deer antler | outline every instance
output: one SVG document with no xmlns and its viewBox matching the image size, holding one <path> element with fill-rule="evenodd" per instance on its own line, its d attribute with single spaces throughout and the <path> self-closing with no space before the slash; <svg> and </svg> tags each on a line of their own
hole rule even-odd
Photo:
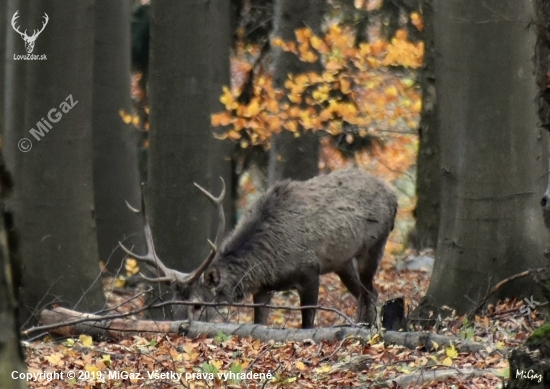
<svg viewBox="0 0 550 389">
<path fill-rule="evenodd" d="M 190 273 L 183 273 L 166 267 L 158 257 L 155 250 L 151 229 L 146 215 L 145 208 L 144 191 L 142 185 L 142 192 L 141 207 L 145 220 L 144 231 L 146 240 L 147 252 L 145 255 L 137 255 L 127 248 L 119 241 L 119 245 L 126 254 L 133 257 L 137 260 L 150 264 L 164 275 L 154 278 L 150 278 L 142 275 L 142 277 L 148 281 L 155 282 L 166 282 L 182 284 L 187 284 L 196 281 L 212 261 L 216 253 L 216 245 L 222 237 L 225 229 L 225 217 L 222 202 L 225 195 L 225 184 L 222 178 L 222 190 L 219 197 L 215 197 L 197 184 L 195 184 L 210 200 L 218 206 L 219 223 L 215 243 L 210 242 L 212 249 L 209 255 L 201 265 L 194 271 Z"/>
<path fill-rule="evenodd" d="M 222 189 L 220 194 L 218 197 L 214 197 L 213 195 L 196 183 L 193 183 L 202 193 L 206 195 L 209 200 L 215 205 L 217 206 L 218 212 L 218 227 L 214 244 L 217 247 L 223 237 L 225 230 L 225 218 L 223 206 L 223 201 L 226 192 L 225 183 L 222 177 L 220 177 L 222 184 Z"/>
</svg>

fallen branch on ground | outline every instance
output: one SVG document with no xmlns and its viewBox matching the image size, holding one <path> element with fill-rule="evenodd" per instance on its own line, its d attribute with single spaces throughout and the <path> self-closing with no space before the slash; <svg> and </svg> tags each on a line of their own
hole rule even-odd
<svg viewBox="0 0 550 389">
<path fill-rule="evenodd" d="M 80 334 L 86 334 L 97 337 L 119 339 L 124 338 L 137 334 L 154 334 L 161 333 L 165 334 L 182 335 L 192 338 L 200 336 L 215 337 L 221 332 L 227 335 L 235 335 L 241 337 L 251 337 L 266 342 L 272 340 L 277 342 L 294 341 L 300 342 L 310 340 L 317 342 L 325 340 L 341 340 L 347 337 L 353 337 L 368 340 L 375 334 L 373 330 L 363 328 L 343 327 L 308 329 L 276 329 L 261 325 L 253 324 L 214 323 L 192 321 L 170 321 L 132 320 L 120 318 L 111 318 L 78 312 L 58 307 L 52 310 L 44 310 L 41 314 L 42 329 L 47 328 L 54 334 L 62 336 L 76 336 Z M 435 342 L 440 348 L 452 344 L 461 351 L 470 352 L 483 350 L 487 347 L 482 344 L 457 338 L 429 333 L 409 333 L 389 331 L 383 335 L 385 343 L 400 345 L 412 349 L 419 347 L 424 347 L 429 350 L 436 349 Z"/>
<path fill-rule="evenodd" d="M 479 303 L 472 309 L 468 315 L 468 320 L 472 320 L 476 314 L 484 305 L 492 294 L 494 293 L 504 285 L 517 279 L 525 277 L 534 273 L 544 271 L 543 267 L 537 269 L 527 270 L 523 272 L 513 275 L 507 278 L 502 280 L 489 290 L 489 291 Z"/>
<path fill-rule="evenodd" d="M 183 301 L 168 301 L 160 303 L 153 303 L 138 309 L 124 313 L 117 313 L 105 315 L 91 314 L 86 314 L 62 308 L 54 308 L 54 310 L 62 309 L 69 312 L 73 312 L 79 314 L 71 316 L 72 320 L 60 323 L 56 322 L 39 326 L 35 326 L 21 332 L 22 337 L 26 337 L 33 333 L 52 329 L 63 326 L 79 324 L 85 321 L 93 320 L 94 321 L 118 319 L 136 315 L 147 310 L 162 308 L 167 306 L 176 305 L 195 305 L 197 302 Z M 272 309 L 297 310 L 312 309 L 328 311 L 335 313 L 344 318 L 352 327 L 356 327 L 356 323 L 351 318 L 335 308 L 326 307 L 318 305 L 312 306 L 307 306 L 293 307 L 264 304 L 228 303 L 212 303 L 202 302 L 202 306 L 251 308 L 262 307 Z M 43 312 L 48 311 L 46 308 Z"/>
<path fill-rule="evenodd" d="M 428 332 L 401 332 L 387 331 L 384 335 L 384 341 L 388 344 L 396 344 L 413 350 L 418 347 L 424 347 L 429 351 L 435 351 L 439 348 L 451 345 L 452 344 L 457 347 L 460 351 L 469 352 L 474 352 L 486 350 L 487 346 L 479 343 L 468 340 L 463 340 L 456 337 L 441 335 Z"/>
<path fill-rule="evenodd" d="M 477 377 L 489 374 L 502 377 L 502 372 L 497 369 L 464 369 L 457 368 L 453 369 L 422 371 L 415 373 L 388 380 L 383 385 L 383 387 L 393 387 L 405 388 L 412 384 L 413 384 L 417 387 L 423 386 L 423 384 L 433 381 L 444 381 L 458 375 L 466 377 Z"/>
</svg>

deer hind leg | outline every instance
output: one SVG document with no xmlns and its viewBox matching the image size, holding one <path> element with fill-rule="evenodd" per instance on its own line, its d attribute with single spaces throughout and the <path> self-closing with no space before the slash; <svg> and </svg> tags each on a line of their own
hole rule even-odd
<svg viewBox="0 0 550 389">
<path fill-rule="evenodd" d="M 373 279 L 383 255 L 387 237 L 378 240 L 374 245 L 367 247 L 363 247 L 356 256 L 357 264 L 361 285 L 361 289 L 358 306 L 358 322 L 373 323 L 376 321 L 376 305 L 378 293 L 373 284 Z"/>
<path fill-rule="evenodd" d="M 352 259 L 344 268 L 336 272 L 335 272 L 339 277 L 342 282 L 350 292 L 356 299 L 359 299 L 362 287 L 361 284 L 356 267 L 354 266 L 354 262 Z"/>
</svg>

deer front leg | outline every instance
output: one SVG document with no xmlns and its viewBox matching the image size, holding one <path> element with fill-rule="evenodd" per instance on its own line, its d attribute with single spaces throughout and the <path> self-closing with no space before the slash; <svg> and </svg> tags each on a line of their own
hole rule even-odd
<svg viewBox="0 0 550 389">
<path fill-rule="evenodd" d="M 313 306 L 317 305 L 318 301 L 319 287 L 319 275 L 314 273 L 305 277 L 302 281 L 297 287 L 298 292 L 300 299 L 300 306 Z M 314 328 L 314 323 L 316 310 L 311 308 L 302 310 L 302 329 L 310 328 Z"/>
<path fill-rule="evenodd" d="M 362 288 L 359 300 L 358 313 L 358 322 L 367 323 L 375 323 L 377 314 L 376 305 L 378 293 L 374 286 L 373 281 L 376 271 L 384 253 L 384 249 L 387 238 L 387 235 L 384 235 L 370 247 L 366 246 L 356 256 L 360 280 L 362 285 Z"/>
<path fill-rule="evenodd" d="M 259 324 L 266 325 L 269 313 L 269 309 L 262 307 L 254 307 L 254 323 Z M 271 300 L 272 294 L 266 291 L 261 291 L 253 295 L 253 300 L 254 304 L 261 304 L 265 305 L 269 304 Z"/>
</svg>

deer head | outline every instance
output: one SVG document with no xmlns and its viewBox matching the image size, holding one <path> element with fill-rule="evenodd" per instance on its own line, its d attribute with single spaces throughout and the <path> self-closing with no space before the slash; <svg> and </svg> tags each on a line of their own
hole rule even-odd
<svg viewBox="0 0 550 389">
<path fill-rule="evenodd" d="M 14 30 L 19 33 L 25 42 L 25 47 L 28 54 L 32 53 L 34 48 L 36 39 L 44 29 L 47 24 L 49 20 L 48 14 L 44 13 L 44 21 L 40 30 L 34 30 L 33 35 L 29 37 L 26 33 L 27 29 L 23 32 L 19 31 L 19 30 L 15 23 L 17 18 L 19 17 L 17 10 L 12 19 L 11 24 Z"/>
<path fill-rule="evenodd" d="M 170 284 L 175 291 L 174 300 L 198 301 L 196 302 L 204 301 L 206 295 L 211 295 L 210 291 L 197 285 L 197 281 L 211 263 L 215 256 L 217 251 L 217 247 L 223 238 L 225 227 L 225 218 L 223 206 L 223 200 L 225 196 L 225 184 L 221 176 L 222 186 L 222 190 L 219 196 L 215 197 L 210 193 L 196 183 L 193 183 L 200 191 L 204 193 L 211 202 L 217 206 L 218 214 L 218 227 L 214 243 L 208 240 L 211 247 L 211 251 L 209 255 L 197 269 L 190 273 L 184 273 L 167 267 L 162 262 L 156 253 L 150 225 L 146 217 L 144 196 L 142 190 L 142 202 L 141 207 L 145 220 L 144 232 L 146 240 L 147 253 L 144 255 L 137 255 L 127 248 L 119 241 L 119 245 L 126 254 L 136 259 L 153 267 L 159 275 L 153 278 L 140 274 L 144 279 L 151 282 L 160 282 Z M 180 319 L 191 318 L 196 317 L 198 312 L 193 312 L 194 309 L 199 310 L 204 309 L 200 305 L 190 306 L 179 306 L 174 309 L 174 315 Z M 203 316 L 215 315 L 215 312 L 202 312 Z M 200 298 L 195 298 L 195 294 Z"/>
</svg>

